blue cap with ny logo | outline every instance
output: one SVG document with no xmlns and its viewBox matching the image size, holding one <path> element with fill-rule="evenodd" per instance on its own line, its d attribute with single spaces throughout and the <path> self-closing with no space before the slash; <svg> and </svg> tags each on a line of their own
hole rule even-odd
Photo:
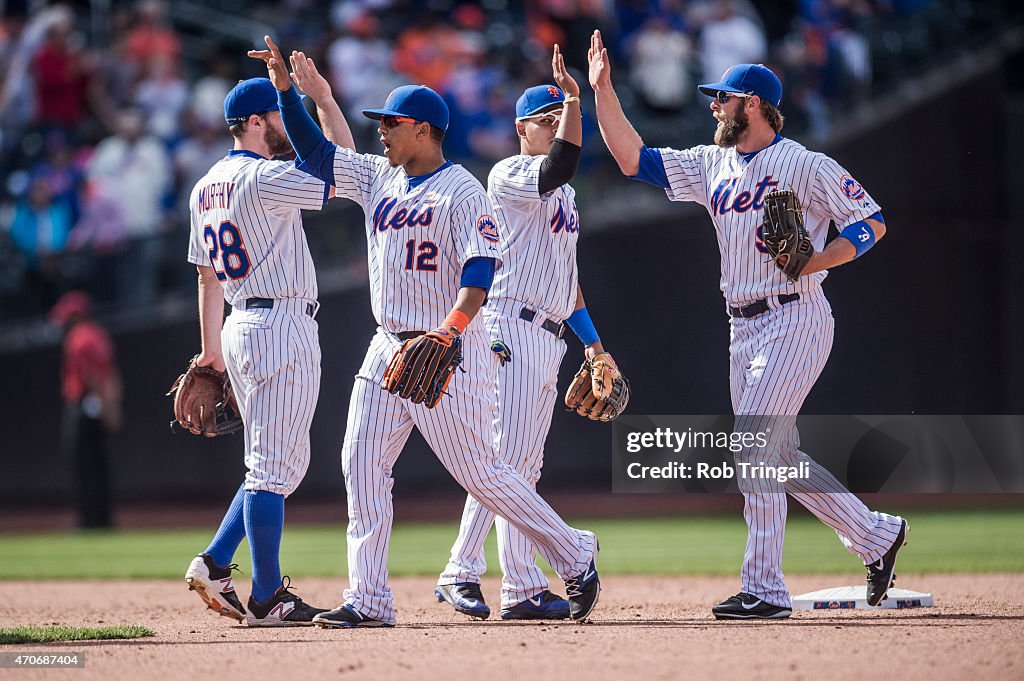
<svg viewBox="0 0 1024 681">
<path fill-rule="evenodd" d="M 719 82 L 698 85 L 698 89 L 703 93 L 714 98 L 718 91 L 743 94 L 755 95 L 777 107 L 781 104 L 782 84 L 778 77 L 769 69 L 761 64 L 740 64 L 732 67 L 725 72 Z"/>
<path fill-rule="evenodd" d="M 535 115 L 564 102 L 564 94 L 557 86 L 547 84 L 530 87 L 525 90 L 518 100 L 516 106 L 516 119 L 520 120 Z"/>
<path fill-rule="evenodd" d="M 402 116 L 412 118 L 418 121 L 425 122 L 444 131 L 449 127 L 449 109 L 443 98 L 430 88 L 422 85 L 407 85 L 394 89 L 388 97 L 383 108 L 362 110 L 362 114 L 372 119 L 379 119 L 385 116 Z"/>
</svg>

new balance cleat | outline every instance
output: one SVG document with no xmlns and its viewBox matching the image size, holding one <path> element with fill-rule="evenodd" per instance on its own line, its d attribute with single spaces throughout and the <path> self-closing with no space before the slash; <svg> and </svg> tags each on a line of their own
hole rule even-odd
<svg viewBox="0 0 1024 681">
<path fill-rule="evenodd" d="M 250 596 L 248 603 L 249 613 L 245 616 L 249 627 L 274 627 L 311 626 L 315 616 L 327 610 L 314 607 L 307 604 L 295 594 L 290 592 L 291 582 L 289 577 L 285 575 L 281 585 L 272 597 L 266 603 L 258 603 Z"/>
<path fill-rule="evenodd" d="M 584 621 L 590 616 L 597 604 L 600 593 L 600 582 L 596 567 L 596 557 L 584 572 L 576 577 L 565 580 L 567 600 L 568 600 L 570 618 L 575 621 Z"/>
<path fill-rule="evenodd" d="M 246 613 L 234 589 L 232 571 L 237 569 L 236 563 L 224 568 L 219 568 L 208 554 L 199 554 L 191 563 L 185 575 L 185 580 L 190 590 L 195 591 L 207 606 L 222 616 L 229 617 L 240 622 L 246 617 Z"/>
</svg>

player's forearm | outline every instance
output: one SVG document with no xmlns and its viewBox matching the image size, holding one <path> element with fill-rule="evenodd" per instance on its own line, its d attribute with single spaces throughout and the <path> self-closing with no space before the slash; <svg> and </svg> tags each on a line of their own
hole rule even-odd
<svg viewBox="0 0 1024 681">
<path fill-rule="evenodd" d="M 597 355 L 605 351 L 592 320 L 587 309 L 581 287 L 577 284 L 576 302 L 573 313 L 565 322 L 583 343 L 586 357 L 591 359 Z"/>
<path fill-rule="evenodd" d="M 201 358 L 200 362 L 203 366 L 212 364 L 216 370 L 225 370 L 221 341 L 221 332 L 223 324 L 224 301 L 223 290 L 212 267 L 204 266 L 198 266 L 199 273 L 198 280 L 198 302 L 200 322 L 201 342 Z"/>
<path fill-rule="evenodd" d="M 611 86 L 606 86 L 595 91 L 596 109 L 600 132 L 606 145 L 618 164 L 623 174 L 632 177 L 638 173 L 640 153 L 643 146 L 643 141 L 626 117 L 617 96 Z"/>
<path fill-rule="evenodd" d="M 314 100 L 317 107 L 317 113 L 326 138 L 340 147 L 356 151 L 354 139 L 347 121 L 335 99 L 331 96 Z"/>
<path fill-rule="evenodd" d="M 469 286 L 464 286 L 459 290 L 456 302 L 452 309 L 452 313 L 460 313 L 466 316 L 468 325 L 478 313 L 486 300 L 487 290 L 481 288 Z"/>
<path fill-rule="evenodd" d="M 853 261 L 858 256 L 856 247 L 847 238 L 835 238 L 822 251 L 815 253 L 801 274 L 804 275 L 831 269 Z M 868 224 L 874 233 L 874 239 L 875 243 L 883 237 L 886 231 L 884 223 L 876 219 L 868 218 L 863 221 Z"/>
<path fill-rule="evenodd" d="M 559 124 L 559 127 L 556 133 L 556 138 L 562 139 L 575 145 L 578 147 L 582 147 L 582 118 L 580 104 L 577 97 L 575 101 L 564 104 Z"/>
</svg>

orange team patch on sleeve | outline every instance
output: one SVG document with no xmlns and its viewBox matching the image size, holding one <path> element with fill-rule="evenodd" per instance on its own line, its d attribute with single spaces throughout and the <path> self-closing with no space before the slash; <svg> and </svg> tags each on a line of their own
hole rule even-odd
<svg viewBox="0 0 1024 681">
<path fill-rule="evenodd" d="M 484 239 L 495 244 L 499 241 L 499 232 L 496 220 L 490 215 L 485 214 L 479 217 L 477 225 L 477 229 Z"/>
</svg>

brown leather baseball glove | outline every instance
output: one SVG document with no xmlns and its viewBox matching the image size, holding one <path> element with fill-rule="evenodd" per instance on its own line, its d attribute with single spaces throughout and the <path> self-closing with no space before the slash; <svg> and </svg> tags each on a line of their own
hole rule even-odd
<svg viewBox="0 0 1024 681">
<path fill-rule="evenodd" d="M 565 403 L 568 409 L 592 420 L 607 422 L 615 418 L 623 412 L 628 403 L 630 393 L 628 380 L 623 376 L 609 353 L 603 352 L 590 359 L 585 360 L 569 386 L 565 396 Z"/>
<path fill-rule="evenodd" d="M 454 327 L 441 328 L 405 341 L 393 356 L 385 372 L 382 384 L 384 389 L 416 404 L 423 403 L 430 409 L 436 406 L 452 378 L 456 369 L 462 363 L 462 337 Z"/>
<path fill-rule="evenodd" d="M 241 429 L 243 424 L 227 373 L 218 371 L 209 366 L 200 367 L 196 365 L 197 355 L 190 362 L 186 371 L 177 378 L 166 394 L 174 398 L 174 419 L 171 423 L 172 432 L 176 424 L 193 434 L 212 437 L 234 433 Z"/>
</svg>

